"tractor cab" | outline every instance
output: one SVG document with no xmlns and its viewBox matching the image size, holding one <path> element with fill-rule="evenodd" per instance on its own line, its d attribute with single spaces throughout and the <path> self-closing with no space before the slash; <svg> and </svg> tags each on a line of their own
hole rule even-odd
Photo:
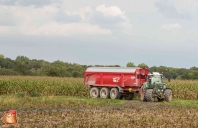
<svg viewBox="0 0 198 128">
<path fill-rule="evenodd" d="M 154 84 L 162 84 L 163 82 L 163 75 L 157 72 L 152 72 L 154 73 L 148 74 L 147 79 L 147 81 L 150 87 L 154 87 Z"/>
</svg>

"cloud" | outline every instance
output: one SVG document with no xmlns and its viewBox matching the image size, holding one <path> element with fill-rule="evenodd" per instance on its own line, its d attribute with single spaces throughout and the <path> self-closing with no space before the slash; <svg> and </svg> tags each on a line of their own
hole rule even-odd
<svg viewBox="0 0 198 128">
<path fill-rule="evenodd" d="M 184 1 L 178 0 L 170 0 L 170 1 L 175 3 L 177 6 L 178 7 L 183 9 L 187 9 L 188 10 L 193 11 L 197 10 L 198 2 L 197 0 L 182 0 Z"/>
<path fill-rule="evenodd" d="M 79 36 L 83 35 L 87 35 L 91 36 L 96 35 L 111 35 L 111 31 L 106 29 L 99 28 L 99 27 L 95 25 L 91 25 L 84 23 L 74 23 L 64 24 L 60 24 L 56 22 L 51 22 L 51 23 L 43 25 L 40 27 L 39 28 L 35 27 L 28 26 L 24 26 L 20 29 L 21 33 L 27 35 L 31 35 L 36 36 L 34 35 L 40 36 L 44 35 L 45 36 L 68 36 L 79 35 Z"/>
<path fill-rule="evenodd" d="M 156 2 L 155 5 L 158 9 L 158 12 L 162 13 L 165 17 L 169 18 L 178 19 L 187 19 L 187 20 L 191 19 L 191 15 L 186 11 L 182 11 L 178 10 L 178 9 L 174 3 L 167 0 L 160 0 Z"/>
<path fill-rule="evenodd" d="M 13 26 L 15 31 L 16 32 L 12 33 L 10 29 L 6 28 L 6 32 L 18 35 L 22 35 L 41 36 L 64 36 L 68 37 L 81 35 L 89 36 L 112 35 L 114 34 L 119 35 L 123 34 L 132 35 L 133 27 L 129 20 L 125 14 L 119 7 L 115 6 L 111 6 L 107 7 L 106 5 L 100 5 L 95 8 L 95 10 L 88 6 L 82 7 L 77 10 L 70 11 L 66 9 L 62 6 L 58 7 L 58 6 L 53 4 L 49 6 L 44 6 L 37 8 L 33 6 L 4 6 L 0 5 L 4 8 L 7 8 L 8 12 L 14 16 L 14 18 L 9 20 L 15 23 Z M 5 23 L 9 23 L 10 22 L 0 19 L 0 26 L 2 23 L 5 27 Z M 10 19 L 5 17 L 6 12 L 4 15 L 5 19 Z M 1 10 L 0 15 L 1 17 Z"/>
<path fill-rule="evenodd" d="M 134 30 L 132 25 L 131 25 L 130 21 L 125 14 L 125 12 L 121 10 L 118 6 L 111 6 L 107 7 L 106 5 L 100 5 L 95 8 L 96 12 L 93 13 L 91 18 L 90 19 L 91 23 L 93 24 L 97 24 L 103 28 L 106 28 L 112 30 L 113 33 L 117 35 L 125 34 L 130 36 L 134 34 Z"/>
<path fill-rule="evenodd" d="M 12 11 L 10 9 L 0 5 L 0 26 L 12 26 L 16 24 L 15 22 L 15 18 L 16 18 Z"/>
<path fill-rule="evenodd" d="M 111 29 L 115 27 L 115 24 L 118 24 L 122 22 L 124 22 L 126 21 L 122 18 L 118 16 L 105 16 L 101 13 L 97 12 L 95 12 L 90 19 L 90 21 L 92 24 L 96 24 L 104 28 L 106 28 Z"/>
<path fill-rule="evenodd" d="M 164 24 L 159 28 L 162 30 L 171 30 L 182 29 L 181 25 L 176 23 L 177 24 Z"/>
<path fill-rule="evenodd" d="M 17 5 L 22 6 L 31 6 L 32 5 L 36 7 L 41 7 L 45 5 L 48 5 L 54 2 L 56 0 L 0 0 L 0 5 L 13 6 Z"/>
<path fill-rule="evenodd" d="M 55 17 L 56 21 L 59 22 L 67 23 L 71 23 L 74 22 L 72 23 L 79 22 L 81 21 L 81 19 L 80 15 L 76 14 L 71 15 L 73 14 L 69 15 L 64 13 L 64 12 L 61 11 L 57 13 Z"/>
<path fill-rule="evenodd" d="M 101 12 L 106 16 L 119 16 L 123 18 L 123 19 L 127 18 L 125 16 L 125 13 L 122 11 L 121 11 L 119 7 L 115 6 L 106 7 L 106 5 L 101 5 L 97 7 L 96 6 L 96 11 Z"/>
<path fill-rule="evenodd" d="M 183 40 L 185 36 L 183 36 L 182 26 L 180 24 L 176 23 L 174 24 L 163 24 L 159 29 L 159 37 L 161 36 L 162 39 L 167 42 L 178 42 Z M 174 37 L 174 38 L 172 37 L 173 35 Z"/>
<path fill-rule="evenodd" d="M 11 26 L 0 26 L 0 37 L 8 36 L 16 34 L 17 31 L 15 27 Z"/>
</svg>

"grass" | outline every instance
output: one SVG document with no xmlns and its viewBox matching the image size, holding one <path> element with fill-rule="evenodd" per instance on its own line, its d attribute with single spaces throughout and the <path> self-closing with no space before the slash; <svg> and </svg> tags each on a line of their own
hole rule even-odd
<svg viewBox="0 0 198 128">
<path fill-rule="evenodd" d="M 123 104 L 125 101 L 120 100 L 102 99 L 95 99 L 84 97 L 80 97 L 62 96 L 45 96 L 33 97 L 29 96 L 19 97 L 16 95 L 4 95 L 0 96 L 0 104 L 1 102 L 0 110 L 13 109 L 27 109 L 46 108 L 71 108 L 96 107 L 94 106 L 102 107 L 107 107 L 113 105 L 119 104 Z"/>
<path fill-rule="evenodd" d="M 189 100 L 177 99 L 173 99 L 172 101 L 168 103 L 171 107 L 175 107 L 188 108 L 198 108 L 198 100 Z M 165 104 L 167 104 L 166 101 Z"/>
<path fill-rule="evenodd" d="M 115 106 L 124 105 L 130 102 L 136 101 L 140 101 L 141 102 L 139 97 L 135 97 L 132 101 L 123 100 L 119 100 L 105 99 L 99 98 L 95 99 L 87 97 L 83 97 L 63 96 L 39 96 L 35 97 L 27 96 L 18 96 L 18 94 L 14 95 L 1 95 L 0 98 L 0 104 L 1 102 L 0 110 L 15 109 L 28 109 L 47 108 L 71 108 L 98 107 L 108 107 Z M 195 108 L 198 107 L 198 101 L 196 100 L 186 100 L 178 99 L 174 99 L 170 102 L 163 102 L 161 103 L 155 102 L 156 104 L 160 104 L 171 107 L 191 108 Z"/>
</svg>

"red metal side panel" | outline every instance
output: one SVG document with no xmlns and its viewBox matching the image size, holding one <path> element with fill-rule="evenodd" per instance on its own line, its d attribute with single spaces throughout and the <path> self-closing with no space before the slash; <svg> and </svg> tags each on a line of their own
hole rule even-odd
<svg viewBox="0 0 198 128">
<path fill-rule="evenodd" d="M 121 74 L 115 73 L 117 74 L 111 73 L 103 73 L 103 85 L 115 85 L 113 86 L 118 85 L 120 85 L 120 82 Z"/>
<path fill-rule="evenodd" d="M 136 79 L 136 75 L 134 74 L 124 74 L 124 85 L 127 86 L 135 86 Z"/>
</svg>

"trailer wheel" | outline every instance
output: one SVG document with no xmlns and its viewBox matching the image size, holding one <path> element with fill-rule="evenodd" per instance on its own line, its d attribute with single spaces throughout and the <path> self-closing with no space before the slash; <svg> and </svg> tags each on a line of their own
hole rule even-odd
<svg viewBox="0 0 198 128">
<path fill-rule="evenodd" d="M 132 100 L 134 97 L 134 93 L 129 93 L 125 95 L 124 94 L 124 99 L 127 100 Z"/>
<path fill-rule="evenodd" d="M 90 92 L 90 96 L 93 98 L 98 98 L 100 96 L 99 92 L 99 88 L 95 87 L 91 88 Z"/>
<path fill-rule="evenodd" d="M 121 95 L 121 94 L 118 90 L 117 88 L 112 88 L 110 91 L 110 98 L 113 99 L 120 99 Z"/>
<path fill-rule="evenodd" d="M 170 89 L 166 89 L 165 92 L 165 100 L 168 102 L 172 100 L 172 91 Z"/>
<path fill-rule="evenodd" d="M 122 100 L 124 96 L 122 94 L 119 99 Z"/>
<path fill-rule="evenodd" d="M 146 93 L 145 97 L 146 95 L 146 100 L 150 102 L 154 102 L 153 91 L 153 89 L 148 89 L 147 88 Z"/>
<path fill-rule="evenodd" d="M 144 88 L 143 89 L 143 85 L 140 90 L 141 99 L 142 101 L 146 101 L 145 94 L 146 92 Z"/>
<path fill-rule="evenodd" d="M 101 89 L 100 92 L 100 97 L 103 98 L 109 98 L 110 96 L 110 89 L 105 87 Z"/>
</svg>

